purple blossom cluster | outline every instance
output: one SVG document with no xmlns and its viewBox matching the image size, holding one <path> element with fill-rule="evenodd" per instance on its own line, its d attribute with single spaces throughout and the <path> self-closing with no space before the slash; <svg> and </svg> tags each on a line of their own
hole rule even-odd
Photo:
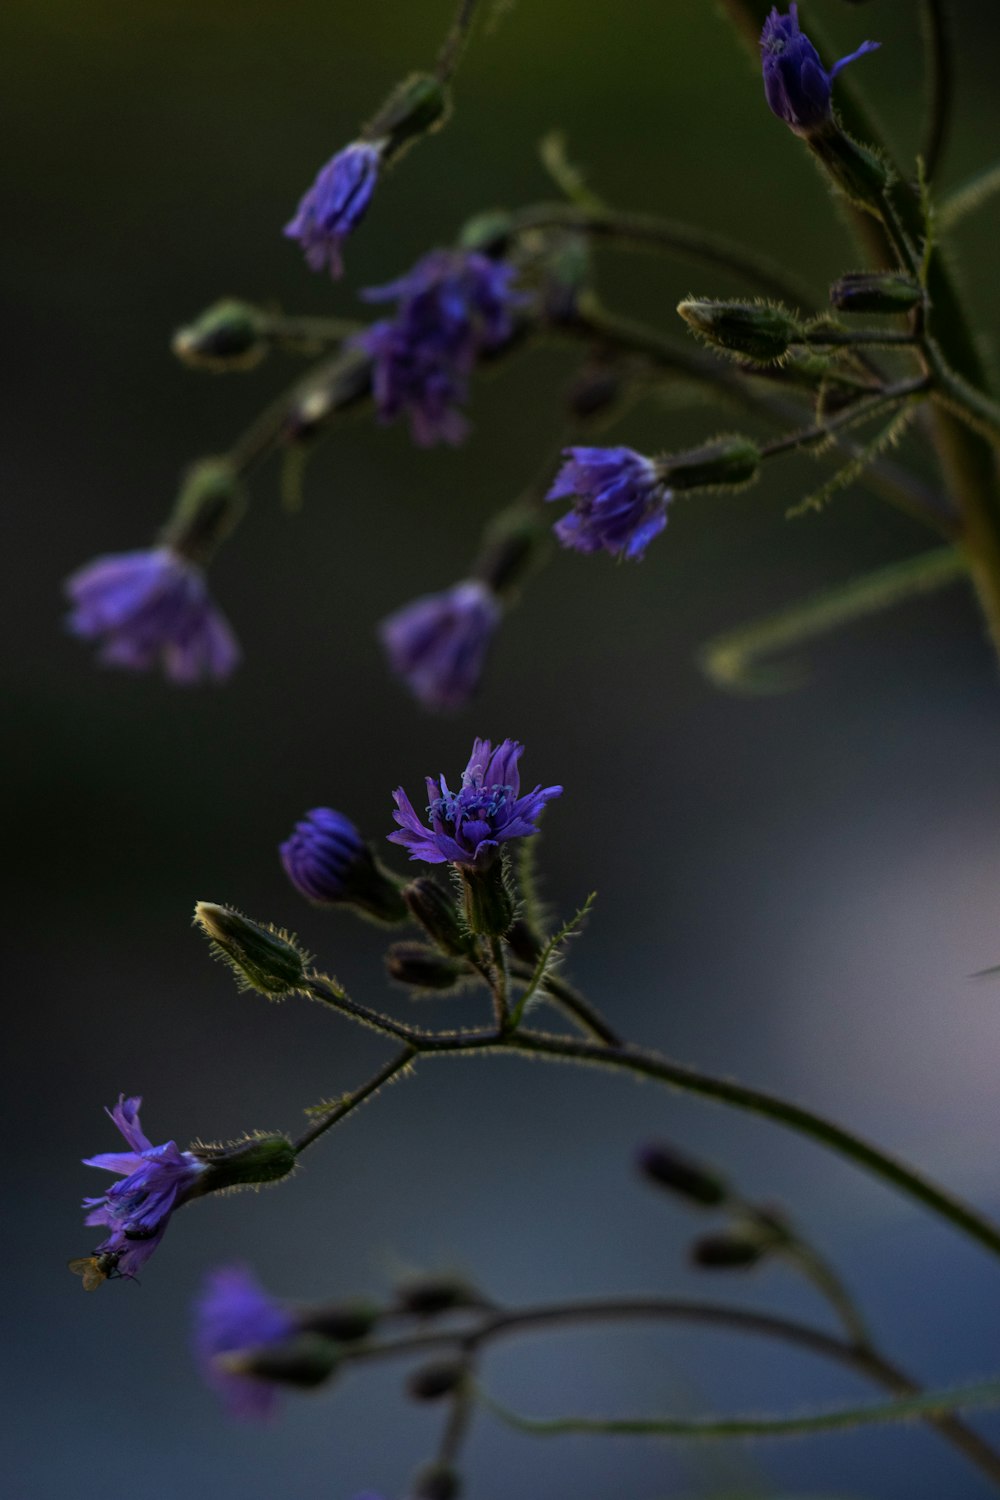
<svg viewBox="0 0 1000 1500">
<path fill-rule="evenodd" d="M 238 1265 L 218 1268 L 210 1274 L 195 1305 L 194 1343 L 196 1358 L 204 1380 L 217 1393 L 234 1416 L 253 1419 L 265 1419 L 275 1411 L 279 1397 L 278 1387 L 273 1383 L 229 1370 L 220 1357 L 247 1349 L 257 1349 L 284 1342 L 296 1332 L 297 1324 L 291 1312 L 268 1294 L 248 1268 Z"/>
<path fill-rule="evenodd" d="M 602 550 L 629 560 L 641 560 L 650 541 L 663 530 L 667 522 L 666 507 L 672 495 L 665 488 L 654 461 L 627 447 L 601 448 L 574 447 L 563 451 L 565 460 L 547 496 L 547 500 L 572 499 L 575 507 L 555 524 L 554 531 L 562 546 L 588 554 Z"/>
<path fill-rule="evenodd" d="M 469 378 L 478 357 L 501 348 L 513 335 L 513 312 L 520 300 L 511 286 L 517 271 L 510 265 L 475 252 L 436 250 L 423 257 L 406 275 L 385 286 L 362 293 L 369 302 L 397 301 L 394 317 L 378 321 L 355 340 L 374 360 L 373 389 L 380 418 L 387 423 L 405 412 L 415 442 L 426 447 L 441 441 L 457 445 L 466 435 L 467 423 L 461 410 L 468 400 Z"/>
<path fill-rule="evenodd" d="M 765 95 L 772 112 L 786 123 L 796 134 L 807 136 L 821 129 L 830 121 L 832 113 L 832 83 L 837 74 L 852 61 L 878 48 L 879 43 L 866 41 L 855 51 L 837 61 L 829 71 L 825 69 L 813 43 L 800 29 L 797 3 L 792 3 L 784 16 L 774 6 L 765 22 L 760 40 Z"/>
<path fill-rule="evenodd" d="M 120 1096 L 117 1106 L 107 1111 L 129 1146 L 129 1151 L 102 1153 L 83 1162 L 116 1174 L 122 1179 L 100 1196 L 84 1198 L 83 1208 L 89 1210 L 84 1221 L 89 1226 L 105 1226 L 111 1232 L 97 1248 L 96 1254 L 108 1252 L 117 1256 L 117 1272 L 126 1277 L 134 1276 L 155 1251 L 166 1231 L 171 1214 L 185 1200 L 207 1167 L 194 1153 L 180 1150 L 173 1141 L 154 1147 L 143 1132 L 139 1117 L 141 1098 Z"/>
<path fill-rule="evenodd" d="M 481 870 L 493 863 L 503 843 L 538 833 L 537 821 L 548 802 L 562 794 L 562 786 L 539 787 L 521 797 L 518 764 L 524 746 L 507 738 L 494 750 L 490 740 L 476 739 L 458 791 L 452 793 L 444 777 L 426 779 L 429 827 L 421 821 L 402 787 L 392 794 L 398 810 L 393 814 L 400 828 L 388 836 L 389 840 L 408 849 L 411 859 L 433 864 L 448 862 Z"/>
<path fill-rule="evenodd" d="M 303 197 L 293 218 L 284 229 L 285 236 L 299 241 L 309 267 L 316 272 L 328 267 L 332 277 L 337 278 L 343 274 L 341 250 L 344 240 L 357 228 L 367 211 L 377 183 L 381 160 L 381 147 L 358 140 L 339 152 L 320 170 L 315 181 Z"/>
<path fill-rule="evenodd" d="M 478 579 L 464 580 L 445 592 L 419 597 L 383 620 L 378 630 L 392 668 L 421 703 L 433 710 L 458 709 L 468 702 L 479 686 L 488 652 L 503 611 L 494 590 Z"/>
<path fill-rule="evenodd" d="M 84 638 L 104 641 L 99 657 L 105 664 L 146 671 L 161 662 L 167 678 L 184 685 L 206 678 L 223 679 L 236 667 L 241 652 L 228 622 L 211 599 L 202 569 L 167 545 L 153 549 L 99 557 L 69 577 L 65 586 L 73 607 L 68 623 L 71 631 Z"/>
</svg>

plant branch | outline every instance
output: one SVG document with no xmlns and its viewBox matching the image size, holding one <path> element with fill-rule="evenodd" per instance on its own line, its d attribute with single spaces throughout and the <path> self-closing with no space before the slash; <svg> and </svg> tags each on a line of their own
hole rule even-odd
<svg viewBox="0 0 1000 1500">
<path fill-rule="evenodd" d="M 953 48 L 945 0 L 923 0 L 923 13 L 928 89 L 928 110 L 925 138 L 922 151 L 925 179 L 929 183 L 935 175 L 946 141 L 949 127 L 953 94 Z"/>
</svg>

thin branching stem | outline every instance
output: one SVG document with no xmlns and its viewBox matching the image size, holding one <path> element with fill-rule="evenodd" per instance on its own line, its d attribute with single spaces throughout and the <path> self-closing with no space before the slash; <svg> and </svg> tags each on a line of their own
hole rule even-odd
<svg viewBox="0 0 1000 1500">
<path fill-rule="evenodd" d="M 949 129 L 953 96 L 953 50 L 946 0 L 923 0 L 923 12 L 928 92 L 926 130 L 922 151 L 924 175 L 928 184 L 934 178 L 945 146 Z"/>
</svg>

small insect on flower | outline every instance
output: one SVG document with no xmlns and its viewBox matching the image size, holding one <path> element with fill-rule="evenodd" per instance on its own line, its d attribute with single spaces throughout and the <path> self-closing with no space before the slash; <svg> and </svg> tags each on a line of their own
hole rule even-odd
<svg viewBox="0 0 1000 1500">
<path fill-rule="evenodd" d="M 120 1253 L 112 1251 L 104 1251 L 84 1257 L 72 1259 L 68 1262 L 68 1269 L 75 1275 L 82 1277 L 84 1291 L 89 1292 L 98 1289 L 107 1279 L 129 1279 L 118 1268 Z"/>
</svg>

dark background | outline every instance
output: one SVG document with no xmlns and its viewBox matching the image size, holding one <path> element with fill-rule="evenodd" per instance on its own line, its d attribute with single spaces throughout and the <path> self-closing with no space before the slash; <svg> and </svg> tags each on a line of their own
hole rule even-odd
<svg viewBox="0 0 1000 1500">
<path fill-rule="evenodd" d="M 316 455 L 302 515 L 281 511 L 272 470 L 257 479 L 252 513 L 213 571 L 213 587 L 245 646 L 245 664 L 225 688 L 189 691 L 100 669 L 61 626 L 60 578 L 93 555 L 147 544 L 189 459 L 222 448 L 296 369 L 286 360 L 228 380 L 181 370 L 167 348 L 171 330 L 221 293 L 353 316 L 357 288 L 389 279 L 479 209 L 548 195 L 534 144 L 558 124 L 598 190 L 615 201 L 705 223 L 780 255 L 822 289 L 857 259 L 805 154 L 765 109 L 759 81 L 712 4 L 520 3 L 473 46 L 459 80 L 457 117 L 384 183 L 337 288 L 309 274 L 280 231 L 314 172 L 405 71 L 430 61 L 451 3 L 315 0 L 7 0 L 3 97 L 7 388 L 2 459 L 9 532 L 8 1001 L 5 1474 L 17 1500 L 99 1496 L 344 1499 L 369 1486 L 397 1496 L 436 1440 L 439 1415 L 405 1404 L 398 1369 L 360 1372 L 261 1430 L 235 1430 L 199 1386 L 188 1355 L 189 1302 L 207 1267 L 246 1259 L 276 1293 L 304 1298 L 382 1292 L 402 1269 L 459 1267 L 511 1302 L 618 1291 L 719 1294 L 823 1319 L 812 1295 L 779 1269 L 715 1287 L 682 1269 L 694 1218 L 640 1186 L 629 1163 L 637 1142 L 663 1133 L 720 1161 L 748 1191 L 783 1199 L 846 1272 L 890 1353 L 930 1383 L 997 1370 L 997 1266 L 953 1233 L 833 1158 L 764 1124 L 620 1079 L 499 1060 L 430 1064 L 347 1123 L 279 1190 L 206 1201 L 179 1216 L 141 1281 L 84 1298 L 64 1263 L 92 1246 L 76 1203 L 97 1181 L 78 1158 L 117 1146 L 102 1105 L 140 1091 L 152 1140 L 231 1137 L 250 1127 L 297 1129 L 302 1106 L 358 1084 L 387 1054 L 381 1042 L 301 1001 L 277 1007 L 239 993 L 188 925 L 195 898 L 225 901 L 295 928 L 361 999 L 408 1006 L 386 989 L 373 930 L 304 908 L 282 877 L 274 848 L 303 809 L 323 802 L 346 809 L 373 838 L 390 830 L 390 788 L 463 767 L 473 733 L 525 740 L 527 779 L 566 784 L 545 822 L 546 894 L 566 914 L 596 885 L 600 900 L 572 970 L 627 1035 L 808 1102 L 921 1163 L 987 1209 L 998 1210 L 1000 988 L 966 976 L 1000 959 L 996 673 L 973 605 L 960 588 L 872 622 L 812 652 L 812 684 L 784 699 L 722 697 L 698 675 L 695 647 L 716 630 L 925 544 L 918 529 L 854 489 L 817 518 L 782 520 L 816 472 L 810 460 L 783 459 L 749 495 L 681 504 L 642 568 L 560 554 L 505 625 L 481 702 L 454 721 L 430 720 L 387 678 L 372 627 L 393 606 L 462 575 L 484 520 L 513 496 L 546 453 L 572 363 L 565 352 L 529 354 L 476 388 L 473 438 L 461 451 L 414 451 L 404 432 L 354 423 Z M 986 1495 L 988 1486 L 926 1430 L 888 1430 L 739 1449 L 511 1435 L 483 1417 L 469 1445 L 470 1498 L 786 1494 L 920 1500 Z M 845 1374 L 758 1342 L 660 1329 L 538 1339 L 498 1350 L 486 1368 L 490 1389 L 528 1412 L 782 1409 L 867 1394 Z M 815 3 L 803 15 L 823 19 L 843 53 L 871 34 L 885 45 L 856 69 L 900 150 L 916 147 L 921 75 L 916 2 Z M 954 185 L 997 153 L 996 15 L 971 0 L 957 6 L 961 106 L 943 180 Z M 601 254 L 606 300 L 670 328 L 679 296 L 737 289 L 686 264 Z M 984 341 L 997 330 L 996 212 L 990 207 L 961 230 L 962 271 Z M 642 449 L 691 444 L 733 419 L 646 402 L 613 435 Z"/>
</svg>

